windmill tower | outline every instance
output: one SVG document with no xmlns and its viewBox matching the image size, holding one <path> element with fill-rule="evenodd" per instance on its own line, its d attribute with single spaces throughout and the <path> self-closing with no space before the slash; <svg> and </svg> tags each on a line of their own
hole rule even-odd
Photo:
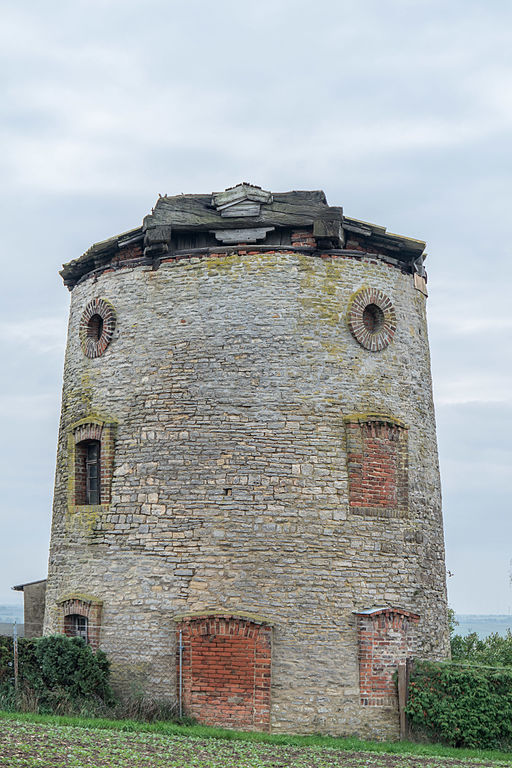
<svg viewBox="0 0 512 768">
<path fill-rule="evenodd" d="M 44 630 L 81 634 L 109 655 L 117 689 L 128 692 L 133 682 L 156 698 L 181 698 L 185 710 L 203 722 L 264 730 L 395 736 L 398 728 L 393 671 L 408 655 L 443 659 L 448 649 L 443 531 L 427 326 L 423 242 L 388 233 L 385 228 L 346 217 L 340 207 L 329 206 L 322 191 L 272 193 L 247 183 L 217 194 L 162 197 L 140 227 L 93 246 L 61 271 L 71 295 Z"/>
</svg>

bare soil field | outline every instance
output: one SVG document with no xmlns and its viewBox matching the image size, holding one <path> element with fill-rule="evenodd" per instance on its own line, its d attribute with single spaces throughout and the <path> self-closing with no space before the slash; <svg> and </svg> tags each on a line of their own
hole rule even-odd
<svg viewBox="0 0 512 768">
<path fill-rule="evenodd" d="M 203 739 L 186 736 L 112 731 L 11 721 L 0 721 L 0 766 L 13 768 L 102 768 L 349 768 L 445 768 L 510 765 L 508 762 L 411 755 L 397 755 L 366 752 L 352 752 L 320 747 L 303 747 L 213 739 Z"/>
</svg>

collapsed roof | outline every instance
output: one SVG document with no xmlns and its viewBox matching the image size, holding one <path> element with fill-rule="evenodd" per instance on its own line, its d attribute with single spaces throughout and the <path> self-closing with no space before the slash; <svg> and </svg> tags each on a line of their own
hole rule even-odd
<svg viewBox="0 0 512 768">
<path fill-rule="evenodd" d="M 64 265 L 61 274 L 66 285 L 71 289 L 84 277 L 92 272 L 102 271 L 118 260 L 121 252 L 138 245 L 141 249 L 139 262 L 153 264 L 163 256 L 209 250 L 223 252 L 234 247 L 251 244 L 252 249 L 270 249 L 277 246 L 287 249 L 331 253 L 367 252 L 408 271 L 423 273 L 425 242 L 390 233 L 384 227 L 344 216 L 342 207 L 328 205 L 324 192 L 320 190 L 273 193 L 245 182 L 218 193 L 160 196 L 150 214 L 145 217 L 141 226 L 93 245 L 79 258 Z M 310 233 L 314 244 L 298 246 L 292 244 L 291 233 L 298 230 Z"/>
</svg>

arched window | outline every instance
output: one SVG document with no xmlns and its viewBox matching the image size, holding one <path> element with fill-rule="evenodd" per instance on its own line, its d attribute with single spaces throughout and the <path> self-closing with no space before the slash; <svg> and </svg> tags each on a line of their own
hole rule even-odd
<svg viewBox="0 0 512 768">
<path fill-rule="evenodd" d="M 69 614 L 64 617 L 64 633 L 69 637 L 82 637 L 87 644 L 89 642 L 88 631 L 88 618 L 85 616 L 77 614 Z"/>
<path fill-rule="evenodd" d="M 98 506 L 107 507 L 111 500 L 111 489 L 114 466 L 114 435 L 116 423 L 110 420 L 105 420 L 93 416 L 77 423 L 71 427 L 68 438 L 68 464 L 69 470 L 68 501 L 70 508 L 74 508 L 86 506 Z"/>
<path fill-rule="evenodd" d="M 66 635 L 70 637 L 83 637 L 87 644 L 95 651 L 99 646 L 101 625 L 102 601 L 92 597 L 85 599 L 84 595 L 67 595 L 57 601 L 60 607 L 60 630 Z"/>
</svg>

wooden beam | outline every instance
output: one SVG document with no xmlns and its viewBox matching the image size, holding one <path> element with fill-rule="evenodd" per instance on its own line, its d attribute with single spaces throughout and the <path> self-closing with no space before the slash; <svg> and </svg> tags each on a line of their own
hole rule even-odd
<svg viewBox="0 0 512 768">
<path fill-rule="evenodd" d="M 400 664 L 398 667 L 398 697 L 399 713 L 400 735 L 400 740 L 405 740 L 407 735 L 406 730 L 407 725 L 406 722 L 406 714 L 405 710 L 407 695 L 407 681 L 406 664 Z"/>
<path fill-rule="evenodd" d="M 313 226 L 313 235 L 317 240 L 320 248 L 342 248 L 345 241 L 342 225 L 343 219 L 343 209 L 340 207 L 326 207 L 315 220 Z"/>
<path fill-rule="evenodd" d="M 250 228 L 231 230 L 216 230 L 212 231 L 216 239 L 225 244 L 244 243 L 255 243 L 259 240 L 265 239 L 267 233 L 274 230 L 274 227 L 266 227 L 262 228 Z"/>
</svg>

